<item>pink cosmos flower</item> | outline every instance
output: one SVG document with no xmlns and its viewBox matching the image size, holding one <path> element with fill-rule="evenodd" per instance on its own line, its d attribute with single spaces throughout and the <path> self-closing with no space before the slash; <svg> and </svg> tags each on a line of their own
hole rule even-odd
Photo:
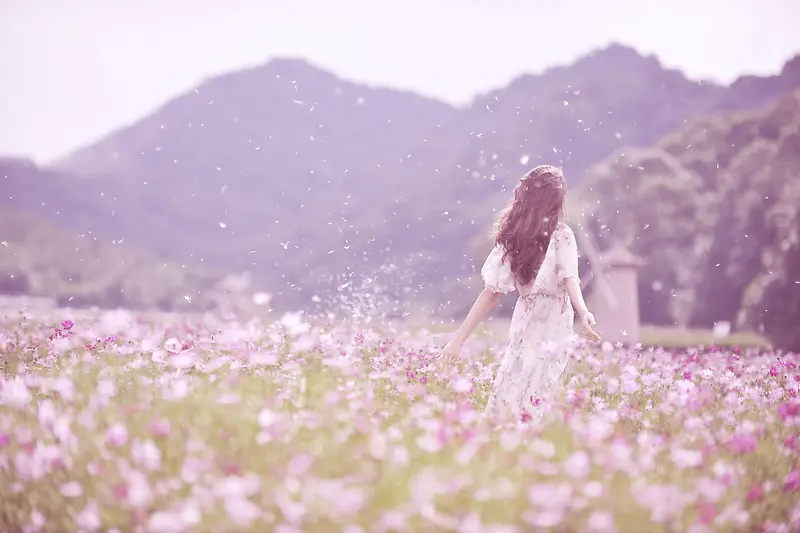
<svg viewBox="0 0 800 533">
<path fill-rule="evenodd" d="M 304 454 L 300 453 L 292 458 L 287 465 L 287 469 L 289 473 L 295 476 L 301 476 L 310 468 L 314 461 L 314 457 L 309 454 Z"/>
<path fill-rule="evenodd" d="M 528 524 L 537 528 L 543 528 L 547 530 L 553 529 L 561 523 L 564 519 L 564 511 L 561 509 L 543 509 L 545 510 L 529 511 L 525 512 L 523 518 Z"/>
<path fill-rule="evenodd" d="M 59 489 L 62 495 L 68 498 L 75 498 L 80 497 L 83 493 L 82 486 L 78 483 L 73 481 L 62 484 Z"/>
<path fill-rule="evenodd" d="M 429 453 L 436 453 L 441 449 L 442 445 L 441 440 L 434 435 L 430 433 L 425 434 L 420 436 L 417 440 L 417 445 L 420 449 Z"/>
<path fill-rule="evenodd" d="M 52 390 L 57 393 L 66 401 L 71 401 L 75 399 L 76 394 L 74 381 L 66 376 L 60 376 L 54 380 L 51 386 Z"/>
<path fill-rule="evenodd" d="M 192 367 L 196 364 L 199 359 L 196 353 L 188 351 L 183 351 L 172 356 L 169 360 L 169 364 L 176 368 L 180 370 L 184 370 Z"/>
<path fill-rule="evenodd" d="M 182 533 L 186 530 L 186 526 L 182 522 L 181 517 L 177 512 L 165 511 L 156 511 L 151 515 L 147 524 L 147 531 L 154 533 Z"/>
<path fill-rule="evenodd" d="M 177 354 L 183 350 L 183 344 L 176 338 L 172 337 L 172 338 L 166 340 L 163 345 L 164 349 L 171 354 Z"/>
<path fill-rule="evenodd" d="M 19 408 L 28 404 L 32 400 L 32 395 L 24 381 L 19 377 L 15 376 L 12 380 L 0 381 L 0 405 L 6 405 Z"/>
<path fill-rule="evenodd" d="M 123 446 L 128 441 L 128 433 L 127 429 L 123 424 L 115 423 L 106 431 L 106 440 L 109 446 L 116 447 Z"/>
<path fill-rule="evenodd" d="M 266 429 L 276 424 L 280 419 L 280 415 L 266 408 L 264 408 L 259 412 L 258 417 L 258 425 L 262 428 Z"/>
<path fill-rule="evenodd" d="M 131 457 L 136 464 L 146 470 L 155 471 L 160 469 L 162 462 L 160 449 L 150 440 L 141 441 L 137 439 L 133 443 L 131 447 Z"/>
<path fill-rule="evenodd" d="M 789 473 L 783 480 L 783 490 L 786 492 L 800 492 L 800 469 L 796 468 Z"/>
<path fill-rule="evenodd" d="M 639 390 L 639 386 L 638 382 L 633 379 L 624 379 L 622 383 L 622 391 L 626 394 L 633 394 Z"/>
<path fill-rule="evenodd" d="M 464 377 L 460 377 L 452 383 L 452 387 L 455 392 L 460 393 L 468 393 L 472 388 L 472 383 L 470 379 Z"/>
<path fill-rule="evenodd" d="M 128 474 L 128 482 L 127 491 L 128 503 L 133 507 L 141 508 L 147 506 L 153 498 L 153 494 L 147 478 L 144 474 L 138 471 L 133 471 Z"/>
<path fill-rule="evenodd" d="M 698 512 L 700 519 L 701 523 L 706 524 L 710 524 L 714 519 L 717 515 L 717 510 L 715 505 L 710 502 L 704 501 L 698 505 Z"/>
<path fill-rule="evenodd" d="M 782 422 L 786 423 L 789 419 L 797 417 L 800 418 L 800 403 L 794 399 L 783 403 L 779 406 L 778 411 L 779 416 Z"/>
<path fill-rule="evenodd" d="M 551 483 L 541 483 L 531 486 L 528 490 L 528 500 L 531 504 L 541 508 L 560 509 L 566 509 L 573 497 L 572 487 L 566 483 L 557 484 Z"/>
<path fill-rule="evenodd" d="M 171 428 L 170 421 L 167 419 L 158 419 L 151 421 L 149 428 L 151 433 L 156 437 L 165 437 L 170 434 Z"/>
<path fill-rule="evenodd" d="M 742 454 L 751 452 L 755 450 L 757 445 L 757 441 L 755 437 L 751 435 L 735 435 L 728 443 L 728 449 L 735 454 Z"/>
<path fill-rule="evenodd" d="M 763 488 L 761 484 L 757 484 L 751 488 L 748 492 L 746 499 L 750 502 L 756 502 L 760 501 L 763 497 L 763 492 L 764 494 Z"/>
<path fill-rule="evenodd" d="M 116 385 L 113 381 L 105 379 L 98 382 L 97 385 L 97 394 L 104 398 L 113 398 L 116 394 Z"/>
<path fill-rule="evenodd" d="M 225 500 L 225 509 L 228 516 L 235 525 L 242 526 L 248 526 L 260 516 L 261 512 L 259 507 L 247 499 L 242 497 L 234 497 Z"/>
<path fill-rule="evenodd" d="M 90 532 L 98 531 L 102 525 L 99 511 L 99 507 L 97 503 L 91 500 L 78 515 L 76 518 L 76 524 L 81 531 Z"/>
<path fill-rule="evenodd" d="M 570 476 L 577 479 L 582 479 L 589 475 L 591 468 L 591 462 L 589 456 L 583 451 L 575 451 L 563 462 L 564 471 Z"/>
<path fill-rule="evenodd" d="M 589 517 L 587 522 L 588 530 L 592 532 L 603 533 L 613 531 L 615 530 L 613 517 L 610 513 L 603 511 L 594 511 Z"/>
</svg>

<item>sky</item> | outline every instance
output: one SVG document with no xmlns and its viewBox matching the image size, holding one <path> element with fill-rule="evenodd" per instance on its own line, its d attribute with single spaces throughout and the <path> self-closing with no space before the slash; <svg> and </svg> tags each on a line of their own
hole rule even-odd
<svg viewBox="0 0 800 533">
<path fill-rule="evenodd" d="M 679 68 L 692 78 L 729 82 L 744 73 L 767 75 L 779 72 L 784 61 L 800 52 L 800 32 L 795 30 L 800 13 L 799 0 L 561 0 L 205 0 L 0 0 L 0 155 L 28 156 L 40 163 L 50 162 L 137 120 L 210 76 L 261 64 L 275 57 L 301 57 L 342 77 L 367 84 L 410 90 L 461 105 L 476 95 L 504 85 L 516 77 L 570 62 L 613 41 L 630 45 L 645 54 L 654 54 L 668 67 Z"/>
</svg>

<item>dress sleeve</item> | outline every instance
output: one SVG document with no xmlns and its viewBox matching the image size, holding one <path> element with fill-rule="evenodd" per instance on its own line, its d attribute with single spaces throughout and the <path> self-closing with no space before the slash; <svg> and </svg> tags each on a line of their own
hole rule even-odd
<svg viewBox="0 0 800 533">
<path fill-rule="evenodd" d="M 556 266 L 556 278 L 557 284 L 561 285 L 566 279 L 573 278 L 580 282 L 578 270 L 578 255 L 576 239 L 574 234 L 570 227 L 563 225 L 553 234 Z"/>
<path fill-rule="evenodd" d="M 506 294 L 515 290 L 516 286 L 509 266 L 503 262 L 504 249 L 497 244 L 494 249 L 489 254 L 481 270 L 481 276 L 485 284 L 485 287 L 493 292 Z"/>
</svg>

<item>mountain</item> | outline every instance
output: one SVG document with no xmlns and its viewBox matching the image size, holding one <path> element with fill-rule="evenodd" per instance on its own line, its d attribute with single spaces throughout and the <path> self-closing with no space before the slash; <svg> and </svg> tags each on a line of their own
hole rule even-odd
<svg viewBox="0 0 800 533">
<path fill-rule="evenodd" d="M 454 206 L 449 211 L 454 222 L 433 246 L 437 250 L 451 242 L 461 242 L 478 227 L 486 227 L 493 216 L 491 208 L 507 201 L 510 189 L 527 169 L 544 162 L 562 165 L 573 189 L 582 184 L 587 168 L 624 147 L 649 146 L 666 134 L 699 117 L 723 111 L 755 109 L 800 86 L 800 55 L 787 63 L 779 75 L 767 77 L 746 76 L 727 86 L 687 79 L 680 71 L 664 68 L 654 56 L 644 57 L 628 46 L 612 45 L 580 59 L 572 65 L 550 69 L 539 75 L 522 76 L 506 87 L 478 98 L 452 122 L 436 133 L 448 139 L 449 149 L 441 151 L 441 157 L 426 164 L 420 163 L 413 171 L 422 175 L 443 176 L 431 183 L 433 188 L 408 200 L 410 211 L 418 210 L 419 197 L 442 198 Z M 421 221 L 424 226 L 432 223 L 435 218 Z M 430 142 L 445 144 L 435 136 Z M 426 213 L 435 213 L 437 209 L 429 208 Z"/>
<path fill-rule="evenodd" d="M 393 200 L 391 190 L 404 184 L 386 182 L 392 178 L 387 170 L 403 165 L 403 148 L 423 140 L 426 132 L 451 119 L 458 111 L 450 105 L 402 92 L 347 83 L 300 60 L 275 60 L 264 66 L 207 80 L 194 90 L 171 101 L 140 122 L 122 130 L 58 163 L 58 171 L 76 178 L 65 181 L 52 174 L 35 185 L 20 181 L 8 183 L 18 206 L 38 208 L 43 201 L 52 208 L 46 213 L 71 227 L 105 233 L 182 262 L 203 263 L 231 270 L 253 269 L 266 286 L 280 295 L 309 287 L 302 295 L 305 303 L 314 292 L 315 281 L 331 271 L 345 272 L 371 254 L 379 257 L 386 254 L 379 226 L 356 225 L 350 220 L 357 215 L 368 221 L 382 221 Z"/>
<path fill-rule="evenodd" d="M 542 161 L 563 164 L 572 186 L 580 186 L 585 169 L 624 146 L 646 146 L 688 121 L 719 110 L 754 109 L 800 84 L 798 61 L 793 59 L 779 76 L 743 78 L 729 86 L 695 82 L 632 49 L 615 45 L 586 56 L 573 64 L 515 80 L 509 86 L 479 97 L 464 110 L 405 92 L 367 87 L 342 80 L 299 60 L 275 60 L 263 66 L 210 79 L 133 124 L 59 162 L 56 171 L 28 181 L 7 180 L 16 208 L 33 209 L 66 227 L 108 235 L 184 264 L 202 264 L 231 271 L 251 270 L 257 282 L 276 296 L 275 306 L 308 308 L 314 295 L 337 297 L 337 287 L 365 283 L 393 295 L 438 303 L 467 298 L 468 289 L 459 281 L 473 274 L 472 256 L 481 255 L 494 211 L 507 199 L 509 188 L 526 169 Z"/>
<path fill-rule="evenodd" d="M 244 177 L 258 178 L 258 174 L 275 165 L 280 166 L 261 177 L 316 174 L 339 176 L 358 165 L 368 169 L 395 161 L 405 145 L 420 140 L 427 131 L 455 116 L 456 109 L 446 104 L 405 92 L 368 87 L 345 81 L 302 60 L 275 59 L 263 66 L 220 76 L 205 81 L 192 91 L 169 102 L 141 121 L 112 134 L 98 143 L 78 151 L 56 165 L 60 168 L 81 175 L 102 174 L 129 177 L 134 169 L 149 171 L 155 169 L 168 173 L 162 178 L 209 172 L 222 172 L 222 178 L 237 179 Z"/>
<path fill-rule="evenodd" d="M 6 204 L 0 206 L 0 294 L 43 296 L 53 298 L 58 305 L 74 307 L 97 306 L 112 308 L 118 307 L 203 310 L 215 304 L 208 298 L 221 276 L 196 268 L 185 268 L 173 263 L 160 261 L 149 253 L 130 248 L 121 240 L 112 241 L 91 233 L 82 233 L 62 228 L 29 211 L 22 211 Z M 0 159 L 0 181 L 3 191 L 7 191 L 5 181 L 13 177 L 24 182 L 46 179 L 38 168 L 26 160 Z M 66 177 L 49 175 L 54 184 L 66 183 Z"/>
<path fill-rule="evenodd" d="M 604 247 L 620 241 L 647 260 L 639 275 L 642 318 L 651 323 L 680 323 L 704 328 L 723 320 L 764 331 L 778 346 L 800 350 L 800 337 L 795 326 L 800 317 L 800 103 L 799 89 L 758 110 L 720 113 L 698 119 L 668 135 L 649 148 L 627 148 L 589 170 L 582 193 L 583 211 L 590 217 L 586 229 L 593 232 Z"/>
<path fill-rule="evenodd" d="M 537 75 L 523 76 L 504 88 L 479 97 L 451 123 L 433 133 L 427 144 L 429 154 L 432 147 L 449 147 L 438 150 L 440 158 L 415 157 L 416 166 L 405 169 L 412 175 L 437 177 L 417 184 L 421 187 L 396 210 L 410 226 L 410 234 L 422 236 L 417 245 L 427 257 L 426 268 L 420 271 L 427 281 L 424 292 L 447 290 L 443 300 L 459 301 L 463 312 L 474 291 L 460 282 L 470 271 L 478 268 L 490 244 L 490 228 L 498 210 L 510 199 L 510 192 L 519 177 L 530 167 L 544 162 L 562 165 L 574 196 L 591 185 L 584 183 L 588 167 L 619 151 L 652 145 L 665 135 L 698 118 L 728 111 L 756 109 L 800 86 L 800 55 L 786 63 L 779 75 L 763 77 L 745 76 L 728 86 L 689 80 L 681 72 L 664 68 L 654 56 L 645 57 L 625 46 L 613 45 L 578 60 L 573 65 L 551 69 Z M 671 316 L 645 316 L 657 323 L 672 322 Z M 580 201 L 573 201 L 570 210 L 580 212 Z"/>
</svg>

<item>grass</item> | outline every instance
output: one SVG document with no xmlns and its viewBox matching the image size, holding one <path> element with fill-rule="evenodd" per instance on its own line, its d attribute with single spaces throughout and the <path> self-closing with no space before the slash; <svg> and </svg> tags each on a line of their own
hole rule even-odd
<svg viewBox="0 0 800 533">
<path fill-rule="evenodd" d="M 762 336 L 753 332 L 735 332 L 725 337 L 717 338 L 711 330 L 701 329 L 671 328 L 647 326 L 642 329 L 642 343 L 647 346 L 658 346 L 668 348 L 710 347 L 712 346 L 729 348 L 758 349 L 766 350 L 770 348 L 770 343 Z"/>
<path fill-rule="evenodd" d="M 752 332 L 734 332 L 725 337 L 716 337 L 711 329 L 692 329 L 680 327 L 669 327 L 644 325 L 641 330 L 641 344 L 646 347 L 659 347 L 669 349 L 680 349 L 704 347 L 712 347 L 769 350 L 771 346 L 768 340 L 759 334 Z M 508 336 L 509 320 L 504 318 L 493 318 L 475 331 L 477 336 L 484 336 L 501 341 Z M 445 337 L 454 330 L 456 326 L 440 324 L 431 329 L 436 334 Z"/>
</svg>

